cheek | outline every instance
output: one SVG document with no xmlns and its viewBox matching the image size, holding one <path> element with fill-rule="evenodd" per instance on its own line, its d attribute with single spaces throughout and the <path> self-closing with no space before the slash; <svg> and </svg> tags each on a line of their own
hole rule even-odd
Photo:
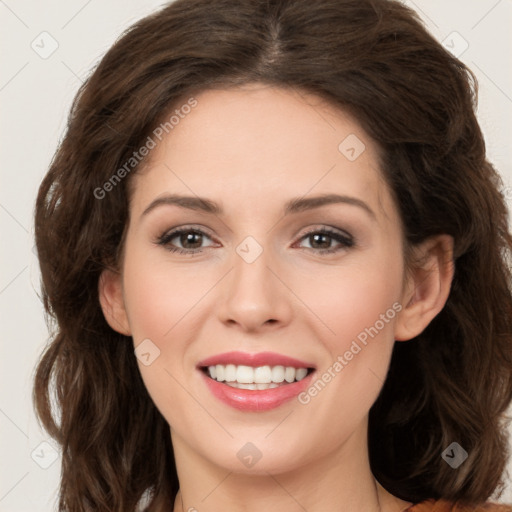
<svg viewBox="0 0 512 512">
<path fill-rule="evenodd" d="M 133 251 L 131 255 L 126 259 L 124 269 L 124 291 L 128 315 L 135 343 L 142 338 L 154 338 L 156 344 L 161 344 L 164 338 L 168 338 L 171 332 L 180 327 L 180 323 L 187 323 L 195 305 L 207 292 L 210 286 L 206 274 L 200 280 L 192 269 L 192 265 L 177 267 L 161 258 L 157 263 L 140 251 Z"/>
<path fill-rule="evenodd" d="M 361 333 L 377 323 L 377 327 L 384 337 L 391 331 L 396 313 L 397 306 L 392 306 L 400 299 L 403 269 L 401 260 L 394 255 L 377 254 L 363 260 L 358 261 L 356 265 L 337 268 L 322 277 L 318 276 L 310 282 L 310 289 L 307 296 L 313 309 L 328 328 L 331 335 L 324 338 L 329 340 L 331 354 L 334 349 L 341 350 Z"/>
<path fill-rule="evenodd" d="M 134 346 L 150 347 L 151 359 L 147 365 L 139 358 L 138 365 L 144 383 L 155 405 L 171 424 L 175 423 L 180 414 L 184 411 L 191 422 L 194 414 L 201 414 L 190 401 L 190 397 L 179 383 L 183 381 L 183 368 L 185 364 L 187 346 L 196 335 L 194 318 L 195 306 L 211 285 L 206 280 L 195 278 L 191 266 L 178 268 L 162 258 L 157 262 L 152 257 L 152 250 L 139 250 L 135 247 L 127 254 L 124 264 L 124 293 L 128 317 L 132 332 Z M 150 340 L 156 347 L 150 344 L 145 340 Z"/>
<path fill-rule="evenodd" d="M 399 302 L 401 286 L 401 262 L 395 258 L 382 258 L 349 270 L 338 272 L 315 290 L 325 289 L 328 283 L 330 292 L 322 295 L 319 291 L 312 298 L 312 308 L 329 328 L 330 332 L 321 327 L 323 334 L 319 339 L 329 354 L 320 368 L 316 379 L 302 397 L 300 403 L 305 404 L 320 423 L 331 423 L 350 430 L 363 418 L 375 401 L 385 380 L 394 343 L 393 328 L 396 316 L 401 307 Z"/>
</svg>

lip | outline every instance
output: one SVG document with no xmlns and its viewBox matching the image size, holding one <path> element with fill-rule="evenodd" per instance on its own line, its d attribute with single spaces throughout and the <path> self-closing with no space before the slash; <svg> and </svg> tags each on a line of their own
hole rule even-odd
<svg viewBox="0 0 512 512">
<path fill-rule="evenodd" d="M 232 408 L 248 412 L 262 412 L 274 409 L 294 398 L 310 386 L 312 379 L 316 372 L 312 372 L 300 381 L 265 390 L 254 390 L 238 389 L 217 381 L 207 376 L 205 372 L 199 369 L 199 371 L 207 387 L 215 397 Z"/>
<path fill-rule="evenodd" d="M 205 367 L 212 366 L 219 364 L 225 365 L 230 364 L 255 367 L 264 366 L 276 366 L 280 365 L 286 367 L 317 369 L 314 364 L 273 352 L 261 352 L 253 354 L 239 351 L 233 351 L 212 356 L 199 362 L 197 368 L 210 392 L 218 399 L 229 406 L 241 411 L 254 412 L 267 411 L 278 407 L 297 396 L 310 385 L 315 371 L 310 372 L 306 377 L 297 382 L 285 384 L 276 388 L 261 390 L 249 390 L 235 388 L 211 378 L 204 370 Z"/>
<path fill-rule="evenodd" d="M 199 362 L 197 366 L 199 368 L 220 364 L 225 365 L 229 364 L 240 365 L 244 365 L 253 367 L 266 366 L 276 366 L 281 365 L 286 367 L 305 368 L 316 368 L 314 364 L 303 361 L 287 356 L 272 352 L 261 352 L 253 354 L 239 351 L 232 351 L 212 356 Z"/>
</svg>

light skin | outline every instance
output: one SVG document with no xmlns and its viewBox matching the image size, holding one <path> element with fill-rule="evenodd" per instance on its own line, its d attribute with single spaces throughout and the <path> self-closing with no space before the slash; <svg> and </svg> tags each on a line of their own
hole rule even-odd
<svg viewBox="0 0 512 512">
<path fill-rule="evenodd" d="M 402 511 L 411 504 L 389 494 L 375 479 L 370 470 L 367 441 L 368 413 L 383 386 L 395 340 L 402 342 L 420 334 L 446 303 L 453 274 L 451 237 L 442 235 L 429 239 L 413 250 L 421 261 L 409 275 L 404 269 L 402 225 L 397 207 L 379 169 L 377 146 L 354 119 L 310 94 L 255 83 L 238 89 L 208 90 L 195 96 L 199 104 L 154 149 L 146 169 L 133 177 L 129 220 L 120 272 L 105 270 L 99 282 L 100 303 L 111 328 L 132 337 L 135 347 L 148 338 L 161 352 L 148 367 L 138 361 L 140 372 L 153 401 L 168 421 L 181 486 L 173 511 L 316 512 Z M 377 322 L 397 302 L 401 308 L 351 361 L 306 405 L 293 400 L 266 412 L 243 412 L 230 407 L 211 394 L 195 365 L 206 357 L 233 350 L 248 352 L 272 351 L 313 363 L 320 377 L 348 349 L 360 333 Z M 170 194 L 205 197 L 222 207 L 223 213 L 212 213 L 161 203 L 144 213 L 152 202 Z M 333 203 L 284 215 L 283 208 L 292 198 L 310 198 L 327 194 L 350 196 L 365 204 Z M 365 150 L 352 162 L 338 147 L 352 133 L 365 144 Z M 264 251 L 250 264 L 235 249 L 250 235 Z M 248 469 L 236 455 L 248 441 L 260 450 L 262 459 Z M 205 232 L 191 240 L 179 235 L 167 240 L 167 247 L 155 241 L 178 226 Z M 354 241 L 348 246 L 329 236 L 312 236 L 325 227 Z M 169 251 L 170 246 L 196 253 L 192 256 Z"/>
</svg>

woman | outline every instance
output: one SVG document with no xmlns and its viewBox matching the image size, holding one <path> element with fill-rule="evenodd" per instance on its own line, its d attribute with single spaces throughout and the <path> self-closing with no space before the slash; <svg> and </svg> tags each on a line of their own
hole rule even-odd
<svg viewBox="0 0 512 512">
<path fill-rule="evenodd" d="M 512 245 L 499 176 L 486 158 L 483 137 L 475 116 L 476 86 L 472 73 L 429 35 L 411 10 L 392 0 L 215 0 L 179 0 L 136 24 L 114 44 L 81 89 L 72 108 L 67 131 L 38 193 L 35 222 L 45 307 L 56 322 L 56 333 L 38 365 L 34 387 L 35 407 L 47 431 L 63 446 L 60 511 L 229 511 L 278 510 L 398 512 L 512 510 L 489 499 L 503 488 L 507 451 L 505 412 L 512 399 L 512 304 L 510 271 L 506 264 Z M 58 413 L 51 409 L 51 387 L 55 384 Z"/>
</svg>

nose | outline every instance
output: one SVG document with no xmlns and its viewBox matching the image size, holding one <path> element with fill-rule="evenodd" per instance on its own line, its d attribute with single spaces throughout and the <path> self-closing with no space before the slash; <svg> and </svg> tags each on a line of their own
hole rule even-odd
<svg viewBox="0 0 512 512">
<path fill-rule="evenodd" d="M 229 326 L 236 326 L 246 332 L 281 328 L 289 323 L 292 315 L 291 294 L 284 284 L 285 280 L 280 274 L 278 265 L 275 258 L 271 258 L 270 251 L 265 250 L 253 261 L 244 258 L 236 252 L 233 257 L 233 268 L 223 281 L 222 288 L 219 292 L 218 314 L 221 321 Z"/>
</svg>

